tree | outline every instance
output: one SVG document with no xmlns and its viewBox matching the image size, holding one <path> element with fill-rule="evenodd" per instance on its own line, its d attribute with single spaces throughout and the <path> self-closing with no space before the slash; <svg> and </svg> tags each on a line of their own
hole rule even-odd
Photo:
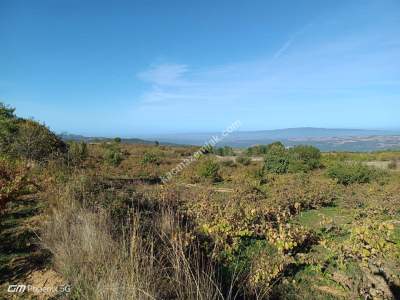
<svg viewBox="0 0 400 300">
<path fill-rule="evenodd" d="M 279 174 L 283 174 L 288 172 L 289 162 L 289 156 L 286 149 L 285 148 L 282 143 L 275 143 L 268 146 L 268 150 L 265 157 L 265 168 L 267 172 L 269 172 Z"/>
<path fill-rule="evenodd" d="M 10 149 L 16 134 L 18 130 L 17 123 L 17 119 L 14 113 L 15 109 L 7 106 L 0 102 L 0 153 L 9 153 L 11 149 Z"/>
</svg>

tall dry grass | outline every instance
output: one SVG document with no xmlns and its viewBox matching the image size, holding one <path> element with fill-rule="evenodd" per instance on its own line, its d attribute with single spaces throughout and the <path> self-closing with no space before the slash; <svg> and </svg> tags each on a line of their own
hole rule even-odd
<svg viewBox="0 0 400 300">
<path fill-rule="evenodd" d="M 76 185 L 71 194 L 71 187 L 66 185 L 49 215 L 42 237 L 43 243 L 53 254 L 55 267 L 70 283 L 72 287 L 71 298 L 80 299 L 212 299 L 224 299 L 216 281 L 214 268 L 196 246 L 189 245 L 187 239 L 188 234 L 180 224 L 179 219 L 172 210 L 166 209 L 154 214 L 150 220 L 145 220 L 141 212 L 132 210 L 129 218 L 122 227 L 117 230 L 107 209 L 98 207 L 86 207 L 82 202 L 75 199 L 76 193 Z"/>
</svg>

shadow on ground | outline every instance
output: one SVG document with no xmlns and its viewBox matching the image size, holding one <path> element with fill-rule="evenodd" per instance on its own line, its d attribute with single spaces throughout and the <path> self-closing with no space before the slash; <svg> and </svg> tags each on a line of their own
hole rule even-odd
<svg viewBox="0 0 400 300">
<path fill-rule="evenodd" d="M 39 239 L 38 239 L 35 226 L 35 219 L 40 212 L 39 201 L 33 196 L 10 203 L 4 213 L 0 215 L 0 298 L 2 299 L 10 296 L 7 290 L 9 284 L 22 283 L 31 272 L 45 268 L 50 262 L 50 253 L 38 246 Z"/>
</svg>

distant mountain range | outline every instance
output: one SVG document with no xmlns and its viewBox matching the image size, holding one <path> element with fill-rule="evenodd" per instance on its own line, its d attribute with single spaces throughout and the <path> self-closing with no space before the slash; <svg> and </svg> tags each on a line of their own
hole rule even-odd
<svg viewBox="0 0 400 300">
<path fill-rule="evenodd" d="M 315 128 L 308 127 L 304 128 L 294 128 L 273 130 L 251 131 L 240 131 L 234 132 L 224 138 L 217 146 L 247 147 L 259 144 L 268 144 L 277 141 L 282 141 L 285 145 L 290 146 L 301 144 L 308 144 L 313 145 L 319 148 L 323 151 L 376 151 L 386 149 L 400 149 L 400 131 L 378 130 L 344 129 L 337 129 Z M 222 133 L 213 132 L 209 133 L 193 133 L 169 135 L 160 135 L 153 138 L 162 142 L 172 142 L 178 144 L 202 145 L 213 136 L 220 137 Z"/>
<path fill-rule="evenodd" d="M 104 142 L 109 142 L 114 141 L 114 138 L 102 137 L 88 137 L 80 135 L 71 134 L 65 133 L 61 133 L 59 136 L 61 139 L 67 142 L 72 141 L 84 141 L 89 143 Z M 155 141 L 151 141 L 137 138 L 121 138 L 121 142 L 123 143 L 130 144 L 155 144 Z"/>
<path fill-rule="evenodd" d="M 239 131 L 231 133 L 218 143 L 217 146 L 228 146 L 244 148 L 254 145 L 261 144 L 268 144 L 277 141 L 281 141 L 287 146 L 292 146 L 300 144 L 307 144 L 315 146 L 321 149 L 321 151 L 376 151 L 388 149 L 400 149 L 400 131 L 378 130 L 343 129 L 307 128 L 294 128 L 273 130 L 251 131 Z M 154 144 L 155 139 L 162 144 L 177 145 L 202 145 L 210 140 L 213 136 L 221 138 L 222 132 L 210 132 L 208 133 L 195 133 L 173 134 L 155 136 L 147 137 L 143 139 L 133 138 L 126 138 L 122 139 L 122 143 L 139 144 Z M 60 136 L 66 141 L 73 140 L 92 142 L 101 141 L 111 141 L 111 138 L 85 137 L 77 135 L 65 134 Z"/>
</svg>

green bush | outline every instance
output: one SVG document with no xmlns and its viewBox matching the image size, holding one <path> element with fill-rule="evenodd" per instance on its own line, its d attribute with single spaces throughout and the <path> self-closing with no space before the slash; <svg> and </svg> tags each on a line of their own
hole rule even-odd
<svg viewBox="0 0 400 300">
<path fill-rule="evenodd" d="M 355 163 L 337 162 L 328 167 L 327 171 L 327 175 L 331 178 L 336 180 L 340 184 L 347 185 L 355 183 L 368 183 L 377 178 L 379 173 L 378 170 L 372 168 L 362 164 L 363 163 Z"/>
<path fill-rule="evenodd" d="M 269 148 L 266 154 L 265 159 L 265 168 L 267 172 L 279 174 L 283 174 L 288 172 L 289 164 L 289 157 L 288 152 L 282 144 L 274 144 L 269 147 Z"/>
<path fill-rule="evenodd" d="M 88 150 L 87 145 L 86 143 L 82 141 L 83 142 L 71 142 L 69 143 L 68 152 L 68 161 L 73 164 L 78 164 L 87 159 L 88 155 Z"/>
<path fill-rule="evenodd" d="M 123 159 L 123 156 L 119 148 L 118 148 L 114 146 L 107 149 L 106 148 L 105 156 L 104 158 L 107 163 L 114 166 L 119 166 Z"/>
<path fill-rule="evenodd" d="M 198 166 L 197 172 L 199 176 L 204 178 L 209 179 L 213 182 L 217 182 L 221 180 L 221 178 L 219 174 L 219 164 L 211 159 L 207 159 L 207 160 L 202 161 Z"/>
<path fill-rule="evenodd" d="M 15 136 L 11 146 L 11 152 L 16 156 L 32 160 L 40 161 L 60 155 L 67 152 L 67 145 L 58 137 L 45 126 L 33 120 L 18 120 L 18 130 L 16 136 Z"/>
<path fill-rule="evenodd" d="M 0 153 L 31 160 L 42 161 L 67 151 L 67 147 L 65 143 L 45 126 L 33 120 L 28 120 L 16 117 L 14 113 L 14 109 L 0 103 Z"/>
<path fill-rule="evenodd" d="M 236 161 L 241 164 L 246 166 L 250 164 L 251 162 L 251 158 L 245 156 L 241 156 L 239 157 L 238 157 Z"/>
<path fill-rule="evenodd" d="M 159 165 L 160 164 L 160 160 L 158 156 L 155 154 L 150 152 L 146 152 L 143 157 L 141 161 L 142 164 L 155 164 Z"/>
<path fill-rule="evenodd" d="M 307 172 L 314 169 L 321 167 L 321 155 L 320 150 L 312 146 L 302 145 L 296 146 L 288 150 L 284 146 L 282 143 L 277 142 L 267 146 L 268 150 L 265 157 L 265 167 L 268 172 L 273 173 L 279 174 L 290 173 Z"/>
<path fill-rule="evenodd" d="M 214 154 L 221 156 L 234 156 L 235 154 L 232 147 L 227 146 L 226 146 L 219 148 L 213 148 Z"/>
<path fill-rule="evenodd" d="M 15 109 L 9 107 L 0 102 L 0 153 L 4 154 L 8 154 L 11 149 L 11 145 L 15 137 L 18 130 L 17 123 L 17 119 L 14 113 Z"/>
<path fill-rule="evenodd" d="M 290 158 L 289 167 L 288 171 L 292 173 L 301 172 L 306 172 L 320 167 L 321 165 L 320 158 L 321 160 L 321 154 L 319 149 L 315 147 L 306 145 L 299 145 L 289 149 L 288 153 Z"/>
<path fill-rule="evenodd" d="M 255 155 L 266 154 L 267 152 L 267 146 L 265 145 L 258 145 L 250 147 L 247 150 L 247 154 L 250 155 Z"/>
</svg>

